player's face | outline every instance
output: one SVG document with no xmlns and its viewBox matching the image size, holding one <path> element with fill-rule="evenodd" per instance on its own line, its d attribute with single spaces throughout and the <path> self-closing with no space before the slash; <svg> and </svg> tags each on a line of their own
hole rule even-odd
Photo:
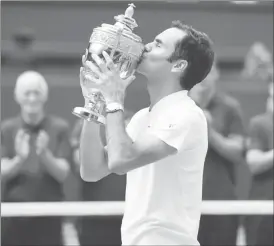
<svg viewBox="0 0 274 246">
<path fill-rule="evenodd" d="M 138 72 L 145 75 L 157 74 L 160 78 L 161 74 L 170 73 L 172 68 L 173 64 L 168 61 L 168 59 L 174 51 L 177 42 L 183 38 L 187 34 L 185 32 L 177 28 L 169 28 L 161 33 L 155 37 L 154 41 L 146 45 L 144 55 L 143 53 L 143 58 L 137 69 L 137 73 Z"/>
<path fill-rule="evenodd" d="M 22 92 L 22 95 L 20 100 L 20 104 L 23 111 L 27 114 L 36 114 L 40 113 L 43 109 L 44 101 L 42 93 L 41 94 L 40 90 L 34 88 L 32 89 L 27 89 Z"/>
</svg>

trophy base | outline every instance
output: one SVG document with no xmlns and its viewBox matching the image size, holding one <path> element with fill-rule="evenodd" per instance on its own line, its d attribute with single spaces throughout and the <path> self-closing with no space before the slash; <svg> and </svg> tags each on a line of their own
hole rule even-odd
<svg viewBox="0 0 274 246">
<path fill-rule="evenodd" d="M 106 122 L 105 117 L 101 115 L 97 115 L 99 114 L 91 111 L 90 111 L 83 107 L 75 107 L 72 112 L 76 116 L 85 120 L 94 122 L 98 124 L 103 124 L 103 126 Z"/>
</svg>

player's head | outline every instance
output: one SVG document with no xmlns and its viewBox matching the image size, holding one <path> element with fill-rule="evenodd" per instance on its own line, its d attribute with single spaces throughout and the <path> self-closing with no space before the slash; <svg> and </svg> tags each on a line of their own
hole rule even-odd
<svg viewBox="0 0 274 246">
<path fill-rule="evenodd" d="M 40 111 L 43 111 L 44 104 L 47 100 L 48 94 L 48 87 L 47 83 L 45 79 L 40 73 L 33 71 L 26 71 L 21 74 L 17 79 L 14 92 L 15 98 L 15 99 L 21 107 L 21 110 L 26 114 L 38 114 L 42 112 Z"/>
<path fill-rule="evenodd" d="M 178 21 L 174 21 L 171 27 L 167 29 L 158 35 L 156 37 L 153 42 L 147 44 L 143 56 L 143 58 L 137 70 L 139 73 L 143 74 L 149 78 L 152 77 L 157 77 L 157 79 L 176 78 L 183 89 L 190 90 L 195 85 L 203 80 L 207 75 L 211 69 L 214 59 L 214 53 L 212 47 L 212 42 L 206 34 L 198 31 L 191 27 Z"/>
<path fill-rule="evenodd" d="M 190 97 L 197 103 L 201 106 L 207 106 L 203 104 L 205 104 L 209 103 L 216 90 L 216 82 L 219 80 L 220 74 L 218 69 L 216 63 L 214 63 L 210 72 L 204 80 L 193 87 L 190 92 Z"/>
</svg>

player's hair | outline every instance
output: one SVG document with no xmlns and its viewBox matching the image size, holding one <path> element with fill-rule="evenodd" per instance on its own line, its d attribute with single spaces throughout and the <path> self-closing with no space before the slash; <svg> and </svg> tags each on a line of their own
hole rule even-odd
<svg viewBox="0 0 274 246">
<path fill-rule="evenodd" d="M 186 32 L 187 36 L 182 38 L 175 46 L 175 50 L 174 51 L 169 58 L 168 61 L 173 62 L 182 59 L 188 61 L 188 66 L 182 74 L 180 78 L 180 84 L 183 89 L 189 90 L 202 81 L 203 81 L 210 71 L 212 67 L 214 60 L 214 53 L 212 45 L 212 42 L 208 36 L 204 33 L 196 30 L 192 27 L 188 25 L 184 24 L 180 21 L 173 21 L 171 27 L 177 28 Z"/>
</svg>

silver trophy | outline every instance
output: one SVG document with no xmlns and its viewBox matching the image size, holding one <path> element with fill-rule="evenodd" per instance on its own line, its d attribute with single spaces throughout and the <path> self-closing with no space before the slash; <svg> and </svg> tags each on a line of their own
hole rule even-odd
<svg viewBox="0 0 274 246">
<path fill-rule="evenodd" d="M 106 51 L 112 59 L 115 65 L 118 65 L 121 79 L 126 79 L 134 73 L 140 59 L 144 50 L 144 46 L 140 37 L 133 33 L 133 29 L 138 26 L 136 22 L 132 17 L 134 13 L 135 4 L 129 4 L 129 6 L 126 10 L 124 15 L 115 16 L 116 23 L 114 25 L 106 24 L 102 24 L 101 27 L 94 28 L 90 39 L 88 49 L 87 60 L 91 61 L 97 66 L 91 55 L 96 53 L 102 59 L 104 59 L 101 51 Z M 105 124 L 105 100 L 100 90 L 94 88 L 90 88 L 84 84 L 83 87 L 83 93 L 86 100 L 84 107 L 75 107 L 73 110 L 73 114 L 88 121 L 93 121 L 101 124 Z M 91 70 L 86 71 L 84 71 L 95 77 Z"/>
</svg>

